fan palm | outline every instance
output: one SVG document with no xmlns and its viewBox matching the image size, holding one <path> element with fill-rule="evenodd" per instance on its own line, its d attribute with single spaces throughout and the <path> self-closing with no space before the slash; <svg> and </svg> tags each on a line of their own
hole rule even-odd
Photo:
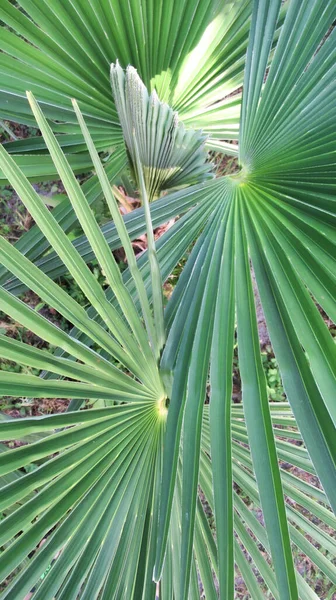
<svg viewBox="0 0 336 600">
<path fill-rule="evenodd" d="M 17 10 L 16 30 L 22 22 L 49 52 L 38 68 L 46 71 L 45 98 L 37 96 L 47 117 L 59 120 L 66 110 L 81 149 L 85 147 L 97 175 L 80 188 L 68 159 L 32 93 L 27 96 L 52 161 L 63 182 L 73 210 L 48 211 L 11 155 L 1 148 L 0 167 L 37 223 L 29 238 L 15 246 L 1 239 L 1 310 L 59 349 L 53 354 L 0 335 L 0 355 L 44 372 L 44 377 L 0 372 L 1 394 L 31 398 L 71 398 L 68 413 L 1 422 L 1 440 L 19 439 L 27 443 L 0 454 L 0 475 L 4 477 L 0 505 L 5 517 L 0 524 L 0 543 L 4 548 L 0 571 L 5 582 L 2 598 L 17 600 L 32 591 L 34 598 L 136 598 L 197 599 L 202 585 L 206 598 L 234 598 L 235 564 L 253 599 L 264 598 L 266 592 L 279 599 L 319 598 L 295 568 L 292 551 L 296 546 L 335 584 L 334 545 L 336 473 L 335 468 L 335 346 L 316 304 L 335 320 L 335 54 L 335 30 L 324 40 L 336 15 L 334 1 L 292 0 L 279 33 L 281 1 L 254 1 L 251 17 L 250 2 L 210 3 L 160 3 L 156 12 L 151 3 L 130 2 L 124 12 L 118 2 L 71 2 L 67 13 L 62 3 L 19 2 L 36 23 L 47 22 L 49 36 Z M 104 55 L 112 42 L 123 66 L 133 62 L 139 73 L 118 71 L 120 85 L 113 88 L 122 129 L 116 127 L 114 142 L 123 130 L 129 159 L 141 193 L 142 207 L 123 220 L 109 184 L 126 163 L 123 148 L 103 166 L 96 151 L 102 149 L 93 124 L 102 114 L 91 114 L 79 93 L 73 110 L 49 87 L 47 64 L 59 33 L 59 70 L 65 57 L 99 87 L 96 74 L 83 66 L 81 51 L 93 64 L 93 48 L 99 47 Z M 233 175 L 203 180 L 210 168 L 203 151 L 204 138 L 198 131 L 184 132 L 184 126 L 207 127 L 202 118 L 215 110 L 218 136 L 225 139 L 220 105 L 203 110 L 232 90 L 222 86 L 226 70 L 241 78 L 245 66 L 239 137 L 239 171 Z M 289 402 L 269 404 L 260 352 L 251 265 Z M 68 335 L 16 297 L 28 287 L 75 326 Z M 51 279 L 64 270 L 70 271 L 91 305 L 86 312 Z M 128 74 L 135 81 L 145 114 L 156 114 L 127 138 L 126 128 L 131 122 L 135 91 L 126 85 Z M 164 311 L 161 285 L 192 243 L 193 249 Z M 89 206 L 98 194 L 104 195 L 114 222 L 101 231 Z M 232 405 L 232 365 L 236 328 L 243 403 Z M 208 55 L 213 41 L 216 49 L 210 86 L 211 98 L 196 57 Z M 109 11 L 115 21 L 120 27 L 120 39 L 97 36 Z M 222 16 L 241 46 L 217 46 Z M 84 261 L 94 256 L 103 270 L 110 288 L 103 290 Z M 174 141 L 185 135 L 186 148 L 177 153 L 169 128 L 160 131 L 158 113 L 176 127 Z M 135 261 L 131 238 L 147 231 L 149 249 Z M 109 249 L 123 245 L 129 266 L 122 276 Z M 153 237 L 153 227 L 178 214 L 182 217 L 156 242 Z M 77 218 L 86 236 L 72 245 L 65 233 Z M 192 118 L 185 117 L 189 100 L 203 98 Z M 170 154 L 155 153 L 149 142 L 157 137 Z M 177 177 L 179 188 L 149 203 Z M 305 472 L 318 476 L 324 489 L 300 476 Z M 42 60 L 37 42 L 26 54 Z M 18 114 L 28 115 L 27 105 L 18 97 Z M 146 92 L 152 87 L 171 108 Z M 177 109 L 181 123 L 176 124 L 171 109 Z M 285 469 L 284 462 L 294 465 L 294 473 Z M 92 409 L 79 411 L 86 400 Z M 44 239 L 41 251 L 33 244 Z M 184 68 L 184 87 L 178 85 Z M 50 246 L 55 251 L 41 258 Z"/>
</svg>

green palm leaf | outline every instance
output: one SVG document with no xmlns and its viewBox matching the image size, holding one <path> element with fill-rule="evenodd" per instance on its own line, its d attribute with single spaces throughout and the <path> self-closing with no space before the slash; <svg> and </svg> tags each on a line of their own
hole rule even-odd
<svg viewBox="0 0 336 600">
<path fill-rule="evenodd" d="M 76 0 L 66 11 L 62 2 L 56 2 L 51 8 L 47 2 L 39 3 L 22 0 L 17 9 L 8 1 L 0 8 L 0 18 L 12 29 L 3 31 L 3 53 L 0 60 L 0 68 L 3 84 L 0 108 L 4 118 L 34 125 L 25 98 L 25 91 L 29 88 L 43 105 L 45 115 L 51 120 L 55 133 L 67 134 L 60 137 L 60 143 L 76 151 L 86 150 L 82 139 L 78 141 L 73 137 L 79 130 L 69 99 L 73 97 L 80 101 L 84 116 L 97 145 L 101 149 L 122 143 L 122 133 L 110 89 L 108 67 L 118 59 L 124 68 L 130 63 L 136 68 L 146 87 L 157 90 L 160 99 L 173 106 L 190 127 L 209 129 L 211 136 L 209 143 L 221 144 L 226 151 L 237 152 L 236 146 L 215 140 L 236 139 L 239 120 L 239 98 L 218 104 L 219 100 L 227 96 L 242 85 L 244 58 L 248 36 L 248 22 L 251 10 L 250 2 L 237 0 L 222 7 L 216 0 L 203 0 L 195 6 L 188 1 L 173 3 L 164 1 L 155 9 L 152 1 L 148 0 L 140 6 L 134 1 L 125 7 L 117 0 L 109 3 L 96 0 L 86 7 Z M 29 175 L 41 177 L 43 173 L 35 162 L 34 170 Z M 21 150 L 30 151 L 29 143 L 20 145 Z M 30 40 L 28 49 L 24 40 Z"/>
<path fill-rule="evenodd" d="M 335 346 L 316 304 L 320 304 L 332 319 L 335 312 L 334 108 L 336 104 L 334 32 L 320 45 L 336 15 L 334 2 L 327 0 L 323 12 L 317 0 L 291 0 L 283 10 L 279 1 L 251 2 L 171 2 L 154 3 L 90 1 L 87 5 L 73 0 L 66 11 L 64 2 L 20 0 L 28 16 L 7 3 L 0 13 L 5 21 L 32 44 L 24 57 L 24 41 L 9 30 L 4 37 L 6 46 L 0 62 L 6 88 L 2 103 L 15 94 L 18 113 L 32 123 L 20 86 L 29 84 L 42 106 L 28 95 L 46 144 L 27 142 L 30 149 L 48 150 L 70 197 L 68 207 L 49 212 L 9 153 L 0 150 L 0 167 L 17 191 L 46 238 L 40 250 L 38 230 L 14 247 L 2 239 L 0 309 L 58 349 L 52 354 L 0 335 L 0 355 L 41 371 L 42 376 L 0 371 L 1 395 L 34 398 L 68 398 L 73 401 L 65 414 L 0 421 L 0 439 L 18 439 L 24 444 L 0 452 L 0 509 L 6 516 L 0 523 L 2 598 L 17 600 L 32 592 L 34 598 L 156 599 L 181 600 L 200 597 L 200 584 L 207 598 L 234 598 L 234 567 L 238 570 L 252 599 L 269 592 L 277 599 L 318 598 L 296 567 L 296 547 L 335 585 L 334 545 L 336 472 L 335 467 Z M 109 184 L 126 162 L 123 146 L 103 167 L 97 152 L 109 127 L 110 143 L 122 143 L 121 130 L 105 77 L 110 61 L 136 67 L 147 89 L 141 88 L 146 103 L 153 88 L 168 106 L 154 102 L 158 111 L 166 111 L 168 125 L 176 109 L 184 127 L 203 128 L 211 140 L 230 139 L 223 114 L 233 115 L 234 136 L 240 100 L 225 98 L 242 82 L 248 36 L 241 118 L 238 173 L 189 187 L 188 167 L 179 172 L 181 188 L 149 204 L 146 154 L 140 144 L 159 127 L 140 127 L 135 136 L 125 136 L 128 153 L 136 170 L 144 207 L 122 219 Z M 259 293 L 286 394 L 285 403 L 269 403 L 261 357 L 254 294 Z M 97 176 L 80 187 L 62 150 L 62 137 L 78 136 L 79 126 Z M 16 297 L 27 287 L 34 290 L 70 322 L 74 329 L 66 334 Z M 92 305 L 85 311 L 52 280 L 68 269 Z M 191 245 L 190 255 L 162 316 L 160 280 L 164 281 Z M 99 228 L 89 205 L 103 192 L 115 223 Z M 242 384 L 242 403 L 232 404 L 232 369 L 237 324 L 238 363 Z M 96 259 L 106 274 L 109 289 L 102 289 L 84 261 Z M 135 260 L 131 239 L 146 231 L 149 236 L 149 249 Z M 109 250 L 124 246 L 129 266 L 122 274 Z M 177 214 L 181 217 L 154 243 L 152 228 Z M 77 219 L 86 236 L 71 244 L 66 234 Z M 116 36 L 104 36 L 104 23 L 118 25 Z M 80 101 L 73 114 L 68 94 Z M 69 145 L 75 149 L 79 137 L 71 137 Z M 157 139 L 168 143 L 161 129 Z M 27 75 L 19 78 L 24 63 Z"/>
</svg>

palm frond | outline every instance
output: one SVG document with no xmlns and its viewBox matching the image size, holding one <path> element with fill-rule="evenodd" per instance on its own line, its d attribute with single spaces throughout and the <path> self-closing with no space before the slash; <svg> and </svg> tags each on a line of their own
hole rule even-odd
<svg viewBox="0 0 336 600">
<path fill-rule="evenodd" d="M 124 68 L 132 64 L 148 89 L 157 91 L 160 99 L 179 111 L 182 123 L 185 115 L 187 128 L 204 129 L 210 136 L 208 146 L 222 144 L 225 151 L 236 155 L 238 147 L 218 140 L 237 140 L 240 104 L 239 95 L 234 102 L 217 103 L 242 86 L 244 59 L 248 36 L 248 24 L 251 12 L 250 2 L 238 0 L 223 6 L 216 0 L 203 0 L 195 5 L 189 0 L 178 2 L 164 1 L 154 9 L 153 0 L 148 0 L 139 7 L 135 1 L 124 7 L 118 0 L 108 3 L 95 0 L 83 8 L 81 0 L 74 0 L 67 11 L 59 0 L 51 8 L 45 0 L 39 3 L 21 0 L 15 8 L 9 0 L 5 0 L 0 9 L 0 18 L 11 29 L 3 29 L 0 68 L 3 91 L 0 100 L 0 111 L 4 119 L 14 120 L 29 125 L 35 125 L 25 98 L 26 89 L 31 90 L 43 107 L 43 111 L 56 134 L 62 147 L 71 153 L 86 151 L 69 99 L 75 97 L 80 105 L 91 134 L 99 150 L 107 149 L 122 143 L 122 131 L 109 84 L 109 66 L 118 59 Z M 36 157 L 18 159 L 27 162 L 27 176 L 38 178 L 48 177 L 54 172 L 50 158 L 44 156 L 45 169 L 40 168 Z M 20 141 L 19 145 L 6 144 L 10 152 L 29 152 L 42 143 L 39 137 L 36 141 Z M 87 153 L 85 162 L 81 158 L 82 170 L 89 168 Z"/>
<path fill-rule="evenodd" d="M 233 600 L 235 565 L 252 598 L 262 598 L 269 591 L 276 599 L 317 598 L 317 594 L 298 571 L 293 549 L 298 548 L 335 585 L 334 547 L 336 471 L 335 440 L 335 345 L 316 304 L 333 317 L 335 280 L 334 127 L 336 102 L 334 32 L 323 40 L 336 16 L 335 2 L 326 0 L 323 12 L 317 0 L 262 2 L 241 2 L 220 3 L 201 0 L 196 7 L 186 0 L 161 3 L 155 12 L 152 3 L 129 2 L 123 10 L 120 3 L 92 0 L 88 5 L 72 0 L 67 12 L 62 2 L 19 0 L 32 19 L 8 4 L 0 12 L 3 18 L 32 44 L 27 53 L 30 82 L 44 110 L 29 96 L 46 145 L 64 183 L 76 217 L 68 209 L 49 212 L 9 153 L 0 149 L 0 166 L 47 239 L 40 252 L 38 230 L 15 247 L 2 239 L 0 309 L 58 349 L 53 355 L 0 335 L 0 355 L 45 372 L 42 376 L 0 371 L 1 394 L 14 396 L 73 399 L 66 414 L 0 421 L 0 440 L 18 439 L 24 444 L 0 452 L 0 508 L 6 517 L 0 522 L 0 542 L 4 548 L 0 570 L 5 585 L 1 598 L 17 600 L 32 591 L 34 598 L 155 599 L 156 589 L 164 600 L 198 598 L 201 584 L 207 598 L 220 597 Z M 185 126 L 202 127 L 202 110 L 209 124 L 237 100 L 225 98 L 242 79 L 248 37 L 240 129 L 240 172 L 172 192 L 121 219 L 109 182 L 125 159 L 124 148 L 103 168 L 97 153 L 99 127 L 111 126 L 111 139 L 122 139 L 114 105 L 101 103 L 109 83 L 100 78 L 111 61 L 135 65 L 147 91 L 132 70 L 115 69 L 122 80 L 120 100 L 124 95 L 124 77 L 135 80 L 147 104 L 154 87 L 165 104 L 153 103 L 171 125 L 176 108 Z M 259 293 L 286 394 L 286 402 L 269 403 L 260 349 L 254 294 Z M 80 188 L 55 134 L 66 114 L 68 136 L 82 132 L 98 176 Z M 190 246 L 190 254 L 162 318 L 165 340 L 161 357 L 155 348 L 156 317 L 150 322 L 157 298 L 152 251 L 163 282 Z M 18 93 L 17 103 L 23 115 L 28 108 L 20 95 L 18 71 L 23 40 L 8 31 L 6 51 L 0 58 L 8 94 Z M 34 290 L 69 321 L 74 328 L 66 334 L 16 297 L 26 287 Z M 134 257 L 130 240 L 177 214 L 181 217 L 138 260 Z M 126 143 L 139 176 L 149 163 L 139 141 L 143 135 L 145 143 L 155 130 L 140 125 Z M 66 294 L 52 279 L 68 269 L 92 305 L 87 312 Z M 100 229 L 92 214 L 89 204 L 103 191 L 115 222 Z M 232 369 L 236 324 L 242 403 L 232 404 Z M 95 258 L 106 273 L 109 289 L 102 289 L 82 258 Z M 123 244 L 130 260 L 122 275 L 109 251 Z M 86 234 L 72 245 L 61 226 L 71 227 L 77 219 Z M 72 113 L 67 95 L 72 80 L 81 110 Z M 102 35 L 105 21 L 119 25 L 115 37 Z M 56 92 L 50 82 L 64 75 L 65 87 Z M 105 408 L 92 408 L 95 400 L 104 401 Z M 49 68 L 43 81 L 40 63 Z M 149 192 L 139 177 L 142 196 Z"/>
</svg>

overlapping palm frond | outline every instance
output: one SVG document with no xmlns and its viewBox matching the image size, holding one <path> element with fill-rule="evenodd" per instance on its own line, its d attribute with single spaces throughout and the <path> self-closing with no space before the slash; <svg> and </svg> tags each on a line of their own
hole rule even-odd
<svg viewBox="0 0 336 600">
<path fill-rule="evenodd" d="M 109 76 L 110 64 L 119 60 L 123 67 L 134 66 L 150 92 L 156 90 L 161 101 L 168 102 L 187 128 L 203 129 L 207 137 L 207 147 L 236 155 L 241 96 L 232 94 L 241 87 L 251 11 L 250 0 L 222 3 L 217 0 L 203 0 L 196 5 L 188 0 L 182 2 L 160 1 L 155 7 L 152 0 L 139 4 L 136 0 L 126 6 L 124 2 L 95 0 L 84 7 L 81 0 L 71 2 L 67 8 L 58 0 L 51 5 L 47 1 L 25 0 L 14 5 L 8 0 L 0 5 L 0 18 L 6 26 L 1 29 L 2 49 L 0 60 L 1 85 L 0 112 L 2 118 L 36 126 L 26 99 L 26 90 L 31 90 L 38 100 L 74 171 L 80 173 L 92 169 L 92 162 L 71 105 L 71 97 L 78 101 L 97 150 L 111 154 L 105 168 L 113 181 L 116 177 L 116 159 L 124 160 L 121 170 L 126 167 L 127 161 L 121 126 L 112 95 Z M 31 182 L 55 177 L 55 167 L 48 154 L 42 136 L 6 143 L 6 148 Z M 37 259 L 46 251 L 46 240 L 36 229 L 20 239 L 19 250 Z M 64 206 L 53 213 L 62 225 Z M 68 203 L 66 223 L 76 220 Z M 8 180 L 0 169 L 0 183 Z M 163 214 L 164 223 L 169 212 L 168 208 Z M 82 250 L 90 251 L 88 246 Z"/>
<path fill-rule="evenodd" d="M 72 110 L 70 98 L 74 97 L 80 102 L 89 129 L 98 150 L 105 150 L 122 143 L 122 133 L 117 112 L 112 98 L 109 80 L 109 66 L 118 59 L 125 69 L 129 64 L 135 67 L 148 89 L 156 90 L 160 98 L 179 111 L 180 118 L 191 128 L 201 128 L 211 135 L 209 142 L 236 154 L 238 147 L 218 140 L 237 140 L 240 103 L 240 95 L 230 99 L 231 94 L 241 86 L 251 10 L 250 0 L 238 0 L 222 3 L 217 0 L 203 0 L 195 4 L 189 0 L 178 2 L 163 1 L 156 4 L 149 0 L 140 4 L 134 0 L 126 5 L 118 0 L 110 2 L 95 0 L 84 6 L 80 0 L 74 0 L 67 7 L 59 0 L 51 5 L 45 0 L 41 2 L 22 0 L 15 7 L 7 0 L 0 6 L 0 17 L 7 26 L 2 32 L 2 53 L 0 59 L 1 85 L 0 112 L 4 118 L 35 126 L 25 98 L 25 90 L 30 89 L 42 104 L 44 113 L 51 122 L 54 132 L 60 134 L 60 142 L 64 151 L 70 153 L 79 152 L 85 170 L 89 156 Z M 38 137 L 8 144 L 8 151 L 17 154 L 24 152 L 40 153 L 46 149 L 42 139 Z M 41 177 L 43 173 L 36 161 L 33 170 L 28 170 L 33 158 L 21 157 L 21 166 L 27 175 Z"/>
<path fill-rule="evenodd" d="M 45 207 L 9 154 L 0 149 L 0 165 L 58 256 L 24 255 L 5 240 L 1 241 L 2 263 L 1 309 L 59 349 L 54 355 L 1 336 L 0 353 L 19 363 L 50 372 L 46 377 L 0 372 L 3 394 L 36 398 L 72 398 L 71 411 L 60 415 L 4 421 L 0 425 L 1 440 L 18 439 L 28 443 L 0 454 L 0 476 L 10 474 L 10 480 L 0 491 L 0 505 L 5 517 L 0 524 L 0 542 L 4 547 L 0 577 L 7 580 L 1 598 L 17 600 L 32 591 L 34 598 L 131 598 L 151 599 L 178 600 L 201 597 L 233 599 L 236 565 L 252 598 L 263 598 L 269 591 L 276 599 L 319 598 L 295 567 L 292 548 L 297 547 L 336 585 L 333 536 L 336 482 L 335 458 L 335 345 L 317 307 L 316 302 L 334 319 L 335 307 L 335 71 L 335 33 L 323 40 L 336 16 L 335 2 L 326 0 L 323 12 L 317 0 L 290 0 L 280 34 L 281 0 L 255 1 L 250 24 L 243 17 L 246 3 L 230 3 L 238 10 L 225 35 L 249 34 L 240 125 L 239 173 L 172 192 L 122 220 L 108 182 L 111 165 L 101 166 L 90 131 L 90 116 L 75 109 L 98 179 L 81 189 L 35 99 L 30 95 L 32 109 L 86 238 L 72 245 L 53 215 Z M 160 31 L 163 55 L 155 56 L 156 88 L 183 116 L 182 100 L 171 101 L 172 80 L 166 66 L 179 63 L 179 44 L 195 51 L 200 13 L 187 20 L 189 3 L 180 2 L 146 14 L 155 34 L 146 47 L 136 28 L 129 47 L 117 46 L 122 65 L 128 51 L 148 89 Z M 288 401 L 270 405 L 260 351 L 251 263 Z M 192 250 L 164 313 L 164 349 L 159 359 L 155 309 L 159 300 L 150 252 L 154 254 L 164 281 L 192 243 Z M 65 334 L 15 296 L 28 286 L 75 326 L 69 334 Z M 182 217 L 135 262 L 130 238 L 167 219 L 168 215 Z M 82 24 L 95 6 L 95 20 L 86 25 L 103 50 L 108 42 L 97 36 L 105 11 L 114 8 L 114 18 L 120 21 L 119 3 L 93 2 L 78 9 Z M 51 280 L 63 268 L 69 270 L 93 306 L 86 312 Z M 101 232 L 88 206 L 100 186 L 115 221 Z M 233 346 L 237 335 L 242 404 L 232 405 Z M 105 272 L 110 289 L 102 291 L 81 257 L 84 253 L 96 259 Z M 128 268 L 121 276 L 109 249 L 120 245 L 128 252 Z M 129 16 L 140 4 L 130 2 L 121 26 L 131 28 Z M 323 488 L 306 481 L 304 473 L 318 476 Z M 57 25 L 63 5 L 58 2 L 51 28 Z M 49 12 L 42 2 L 33 20 Z M 78 411 L 85 400 L 94 408 Z M 216 42 L 213 23 L 207 33 Z M 179 27 L 189 32 L 181 42 Z M 95 408 L 95 399 L 105 402 L 103 408 Z M 192 95 L 192 80 L 184 95 Z M 231 64 L 241 68 L 236 56 Z"/>
<path fill-rule="evenodd" d="M 117 159 L 124 160 L 121 171 L 128 165 L 119 118 L 112 96 L 108 72 L 111 64 L 119 60 L 123 67 L 134 66 L 150 92 L 156 90 L 160 99 L 178 111 L 179 119 L 187 128 L 202 129 L 207 137 L 207 148 L 236 155 L 243 76 L 251 10 L 251 0 L 232 0 L 223 3 L 216 0 L 202 0 L 196 4 L 189 0 L 179 2 L 146 0 L 139 6 L 137 0 L 126 6 L 124 2 L 95 0 L 84 7 L 80 0 L 72 1 L 67 10 L 59 0 L 51 6 L 47 1 L 23 0 L 13 5 L 10 0 L 5 0 L 0 7 L 2 50 L 0 61 L 1 84 L 0 109 L 1 118 L 35 126 L 26 98 L 26 90 L 31 90 L 41 104 L 52 128 L 74 171 L 79 174 L 92 169 L 92 162 L 72 109 L 71 97 L 79 101 L 92 138 L 98 151 L 107 151 L 106 170 L 113 182 L 120 171 L 115 172 Z M 39 136 L 6 143 L 6 148 L 31 182 L 55 177 L 55 167 L 48 154 L 43 137 Z M 36 229 L 27 233 L 19 242 L 20 251 L 40 259 L 46 249 L 46 240 Z M 53 212 L 63 227 L 63 209 L 67 211 L 66 224 L 76 220 L 69 204 Z M 275 43 L 286 11 L 286 3 L 279 17 Z M 6 183 L 7 179 L 0 169 L 0 182 Z M 90 253 L 89 246 L 83 245 L 83 255 Z M 163 209 L 163 223 L 169 213 Z"/>
</svg>

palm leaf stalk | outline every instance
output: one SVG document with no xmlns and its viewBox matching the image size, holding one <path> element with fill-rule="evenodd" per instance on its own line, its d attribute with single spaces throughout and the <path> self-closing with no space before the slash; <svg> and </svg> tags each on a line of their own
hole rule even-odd
<svg viewBox="0 0 336 600">
<path fill-rule="evenodd" d="M 139 180 L 141 196 L 144 210 L 146 225 L 148 256 L 150 267 L 152 290 L 153 300 L 154 322 L 156 333 L 156 342 L 155 347 L 158 360 L 162 351 L 166 338 L 165 333 L 163 309 L 163 295 L 161 274 L 156 252 L 153 228 L 149 206 L 149 200 L 145 183 L 138 148 L 135 140 L 136 162 L 137 172 Z"/>
<path fill-rule="evenodd" d="M 263 598 L 268 591 L 277 599 L 318 598 L 318 593 L 297 569 L 294 549 L 298 547 L 335 586 L 334 546 L 336 473 L 335 466 L 335 346 L 316 303 L 332 317 L 335 311 L 335 215 L 333 194 L 335 177 L 335 32 L 322 42 L 336 16 L 335 2 L 327 1 L 322 12 L 316 0 L 291 0 L 284 11 L 280 2 L 255 2 L 227 3 L 223 11 L 214 3 L 214 21 L 208 31 L 216 47 L 223 15 L 227 18 L 226 43 L 240 41 L 243 54 L 232 52 L 232 73 L 242 73 L 247 39 L 239 150 L 239 173 L 190 185 L 188 169 L 179 171 L 179 188 L 149 203 L 161 157 L 148 161 L 140 143 L 153 141 L 159 121 L 152 119 L 127 141 L 127 151 L 142 192 L 144 207 L 122 219 L 109 183 L 121 163 L 112 170 L 113 156 L 104 168 L 98 156 L 94 131 L 84 96 L 73 94 L 79 101 L 69 123 L 78 122 L 97 176 L 81 188 L 33 94 L 28 97 L 54 164 L 68 190 L 69 199 L 86 237 L 71 244 L 58 222 L 74 220 L 70 211 L 49 213 L 12 157 L 1 148 L 0 166 L 45 235 L 56 254 L 43 256 L 31 246 L 14 247 L 2 239 L 1 310 L 59 349 L 53 354 L 0 335 L 0 355 L 45 372 L 44 376 L 0 371 L 1 394 L 8 396 L 71 399 L 70 410 L 62 414 L 0 421 L 0 440 L 23 440 L 23 445 L 0 452 L 0 509 L 4 516 L 0 524 L 2 598 L 17 600 L 31 592 L 34 598 L 130 598 L 179 600 L 200 597 L 200 582 L 207 598 L 234 599 L 234 566 L 238 569 L 252 598 Z M 21 0 L 36 22 L 11 8 L 4 12 L 31 31 L 51 56 L 58 24 L 65 23 L 57 73 L 61 73 L 63 59 L 73 71 L 84 50 L 102 73 L 106 63 L 92 60 L 96 41 L 105 60 L 109 43 L 115 44 L 121 63 L 134 62 L 145 88 L 134 71 L 115 71 L 121 79 L 120 97 L 128 95 L 127 76 L 136 81 L 140 96 L 149 103 L 153 86 L 158 90 L 153 105 L 167 114 L 167 124 L 176 108 L 182 121 L 198 93 L 204 98 L 214 86 L 197 93 L 192 68 L 190 83 L 184 89 L 165 66 L 181 60 L 183 46 L 190 54 L 184 65 L 194 62 L 197 37 L 207 21 L 210 2 L 201 2 L 195 14 L 187 0 L 152 11 L 132 1 L 122 15 L 119 3 L 72 4 L 67 14 L 57 2 L 51 20 L 48 6 Z M 154 245 L 162 282 L 191 245 L 192 249 L 163 315 L 166 340 L 159 362 L 151 331 L 157 335 L 155 309 L 158 279 L 153 278 L 151 247 L 136 260 L 130 239 L 167 219 L 168 214 L 181 216 Z M 286 402 L 269 404 L 260 351 L 251 264 L 286 393 Z M 69 333 L 60 330 L 14 295 L 30 287 L 74 326 Z M 86 312 L 52 280 L 61 269 L 69 269 L 92 305 Z M 130 41 L 99 39 L 100 24 L 113 7 L 113 17 L 123 28 L 141 24 Z M 103 192 L 115 223 L 101 230 L 89 209 L 90 201 Z M 236 337 L 242 388 L 242 403 L 232 404 L 232 361 Z M 94 256 L 107 275 L 109 289 L 101 289 L 80 256 Z M 121 277 L 109 249 L 123 245 L 128 255 L 128 267 Z M 72 59 L 69 32 L 78 33 Z M 34 25 L 44 19 L 50 38 Z M 101 93 L 96 70 L 88 77 Z M 190 23 L 189 34 L 180 41 L 179 32 Z M 199 134 L 195 162 L 205 142 Z M 85 43 L 84 30 L 90 32 L 93 46 Z M 38 43 L 27 52 L 37 60 Z M 209 509 L 215 520 L 216 532 L 207 518 Z M 53 108 L 43 103 L 48 119 Z M 148 46 L 141 42 L 150 30 Z M 159 179 L 160 192 L 168 181 Z M 202 162 L 198 176 L 205 176 Z"/>
</svg>

